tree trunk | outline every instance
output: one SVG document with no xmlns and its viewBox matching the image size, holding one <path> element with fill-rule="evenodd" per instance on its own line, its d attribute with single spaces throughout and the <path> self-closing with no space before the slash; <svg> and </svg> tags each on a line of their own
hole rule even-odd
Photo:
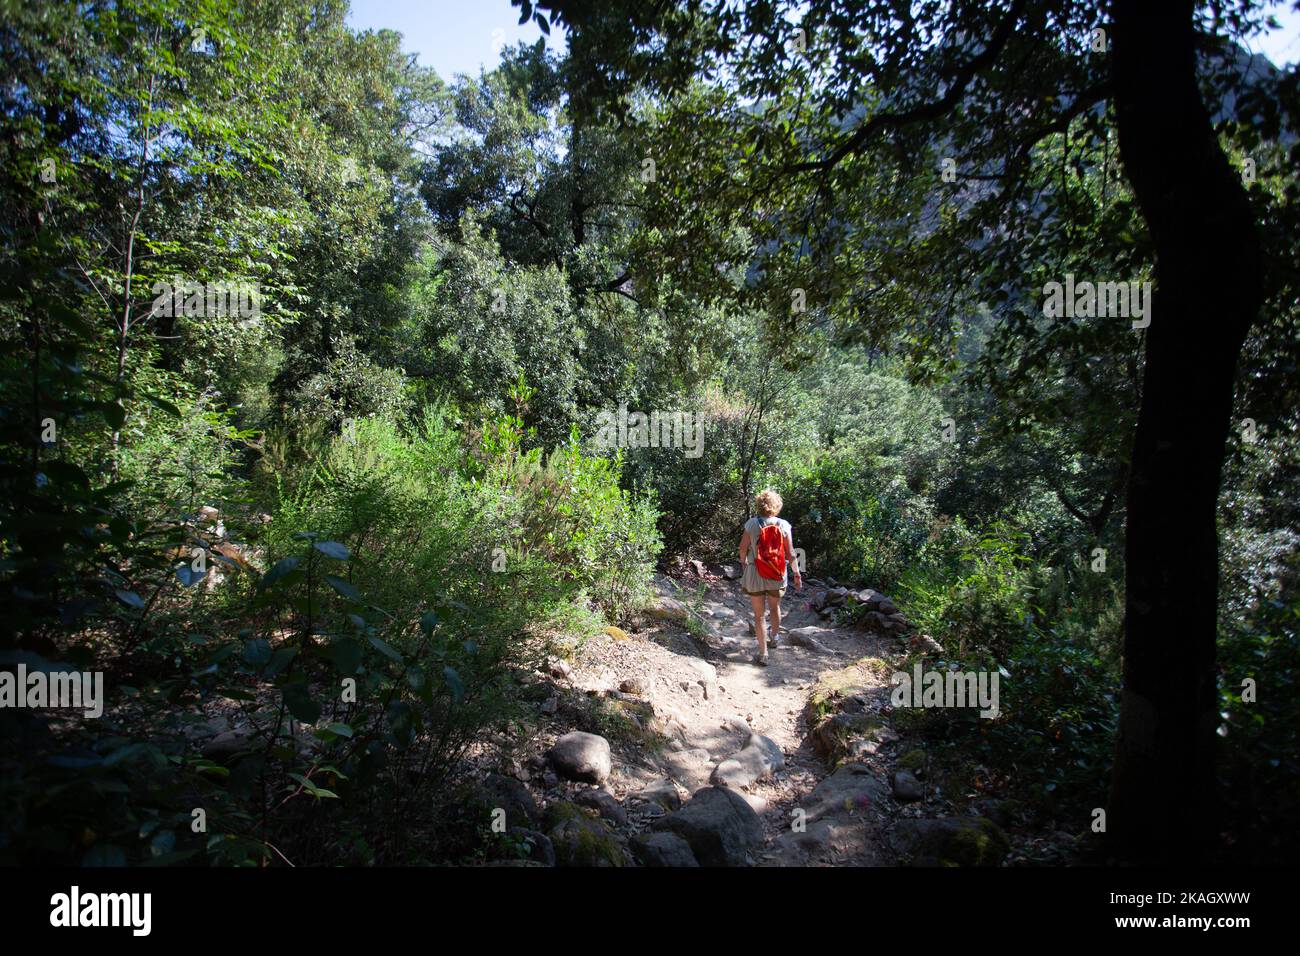
<svg viewBox="0 0 1300 956">
<path fill-rule="evenodd" d="M 1156 247 L 1155 288 L 1146 340 L 1146 366 L 1127 496 L 1125 644 L 1121 719 L 1106 822 L 1110 852 L 1131 863 L 1204 861 L 1213 848 L 1218 824 L 1213 761 L 1217 704 L 1215 659 L 1218 562 L 1216 507 L 1238 355 L 1262 300 L 1262 263 L 1259 241 L 1243 186 L 1220 149 L 1196 83 L 1192 1 L 1113 0 L 1112 72 L 1121 156 Z"/>
</svg>

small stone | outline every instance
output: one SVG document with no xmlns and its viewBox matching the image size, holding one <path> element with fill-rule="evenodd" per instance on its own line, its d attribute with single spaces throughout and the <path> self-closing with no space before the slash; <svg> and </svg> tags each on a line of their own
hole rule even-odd
<svg viewBox="0 0 1300 956">
<path fill-rule="evenodd" d="M 664 777 L 643 788 L 634 795 L 635 799 L 649 803 L 654 803 L 670 811 L 678 809 L 682 803 L 680 794 L 670 778 Z"/>
<path fill-rule="evenodd" d="M 613 794 L 603 789 L 592 789 L 580 792 L 574 798 L 574 803 L 595 809 L 601 817 L 619 826 L 624 826 L 629 822 L 626 812 Z"/>
<path fill-rule="evenodd" d="M 714 785 L 739 789 L 747 787 L 784 767 L 784 757 L 778 745 L 769 738 L 757 733 L 751 733 L 745 747 L 717 765 L 710 780 Z"/>
<path fill-rule="evenodd" d="M 893 775 L 892 786 L 894 796 L 901 801 L 912 802 L 921 800 L 924 796 L 924 787 L 912 772 L 905 770 L 899 770 Z"/>
</svg>

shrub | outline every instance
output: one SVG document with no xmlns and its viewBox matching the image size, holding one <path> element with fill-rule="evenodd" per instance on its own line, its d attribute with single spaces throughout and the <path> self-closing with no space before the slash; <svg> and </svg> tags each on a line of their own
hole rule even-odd
<svg viewBox="0 0 1300 956">
<path fill-rule="evenodd" d="M 787 465 L 783 496 L 787 504 L 783 514 L 795 527 L 796 545 L 808 551 L 810 569 L 819 568 L 837 576 L 884 589 L 892 588 L 906 569 L 913 566 L 925 550 L 936 528 L 932 508 L 924 498 L 911 495 L 899 479 L 886 486 L 876 484 L 873 474 L 862 465 L 844 458 L 830 456 Z"/>
</svg>

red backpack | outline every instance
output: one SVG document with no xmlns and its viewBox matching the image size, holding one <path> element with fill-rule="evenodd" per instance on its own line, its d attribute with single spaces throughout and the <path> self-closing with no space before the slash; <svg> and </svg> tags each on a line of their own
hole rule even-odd
<svg viewBox="0 0 1300 956">
<path fill-rule="evenodd" d="M 762 525 L 756 545 L 755 565 L 760 577 L 771 580 L 780 580 L 784 578 L 787 561 L 785 537 L 779 522 Z"/>
</svg>

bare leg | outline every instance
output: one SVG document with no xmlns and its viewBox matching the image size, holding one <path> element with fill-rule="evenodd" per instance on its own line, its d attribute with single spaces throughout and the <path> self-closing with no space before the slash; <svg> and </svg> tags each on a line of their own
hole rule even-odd
<svg viewBox="0 0 1300 956">
<path fill-rule="evenodd" d="M 771 634 L 774 641 L 778 636 L 780 631 L 781 621 L 780 597 L 773 591 L 766 596 L 767 605 L 771 619 Z"/>
<path fill-rule="evenodd" d="M 755 632 L 758 643 L 760 657 L 765 657 L 767 653 L 766 630 L 764 610 L 764 597 L 760 595 L 751 595 L 751 603 L 755 621 Z"/>
</svg>

